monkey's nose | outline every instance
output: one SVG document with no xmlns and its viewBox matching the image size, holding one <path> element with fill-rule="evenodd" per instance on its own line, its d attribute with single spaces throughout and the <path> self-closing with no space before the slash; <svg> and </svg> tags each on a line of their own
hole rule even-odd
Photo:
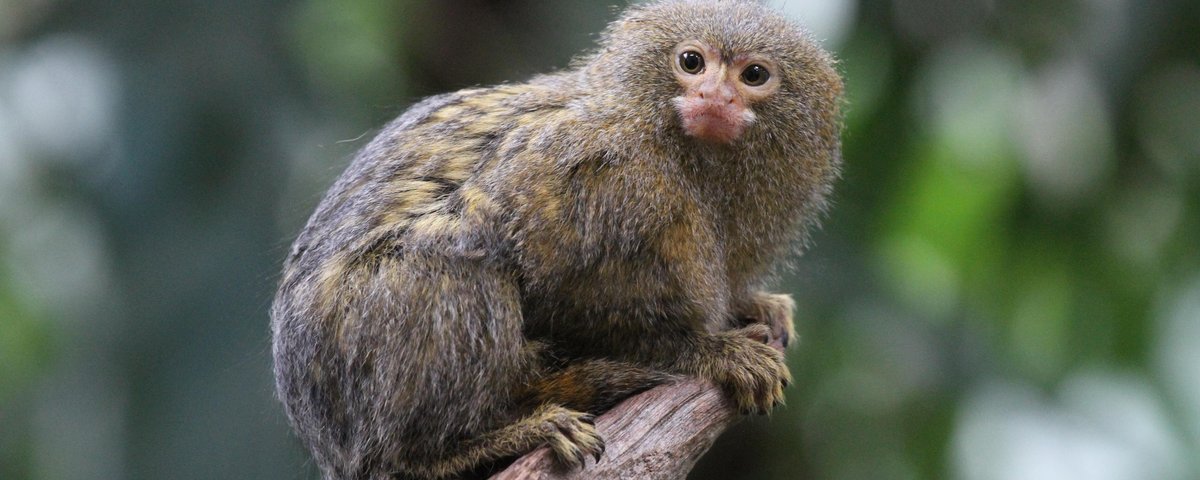
<svg viewBox="0 0 1200 480">
<path fill-rule="evenodd" d="M 708 84 L 696 89 L 695 94 L 699 99 L 720 105 L 736 103 L 736 92 L 727 85 L 719 84 Z"/>
</svg>

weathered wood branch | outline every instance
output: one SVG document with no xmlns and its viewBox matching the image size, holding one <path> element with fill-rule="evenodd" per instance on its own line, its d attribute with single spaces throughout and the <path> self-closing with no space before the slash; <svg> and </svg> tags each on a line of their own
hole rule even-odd
<svg viewBox="0 0 1200 480">
<path fill-rule="evenodd" d="M 676 383 L 660 386 L 627 399 L 597 419 L 596 427 L 606 440 L 606 450 L 598 463 L 590 459 L 581 471 L 563 471 L 556 466 L 548 448 L 543 447 L 522 457 L 504 471 L 494 476 L 491 480 L 642 479 L 683 479 L 718 436 L 738 419 L 738 414 L 720 390 L 710 382 L 694 379 L 685 379 Z"/>
<path fill-rule="evenodd" d="M 684 480 L 698 460 L 712 445 L 716 438 L 741 417 L 721 390 L 710 381 L 688 378 L 674 383 L 660 386 L 629 398 L 598 418 L 595 425 L 606 441 L 606 450 L 598 463 L 588 458 L 585 468 L 578 471 L 564 471 L 556 465 L 547 446 L 540 448 L 520 458 L 505 470 L 493 476 L 490 480 L 604 480 L 627 479 Z M 771 345 L 783 349 L 776 341 Z"/>
</svg>

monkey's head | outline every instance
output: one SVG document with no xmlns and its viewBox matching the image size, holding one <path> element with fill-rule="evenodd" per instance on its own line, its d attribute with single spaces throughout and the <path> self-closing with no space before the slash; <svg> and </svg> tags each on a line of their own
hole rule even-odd
<svg viewBox="0 0 1200 480">
<path fill-rule="evenodd" d="M 625 104 L 655 117 L 660 130 L 672 131 L 691 141 L 722 145 L 776 143 L 776 147 L 836 149 L 842 84 L 831 57 L 812 40 L 804 30 L 757 2 L 741 0 L 667 0 L 631 8 L 605 31 L 600 52 L 585 60 L 587 74 L 605 78 L 603 88 L 615 90 Z"/>
</svg>

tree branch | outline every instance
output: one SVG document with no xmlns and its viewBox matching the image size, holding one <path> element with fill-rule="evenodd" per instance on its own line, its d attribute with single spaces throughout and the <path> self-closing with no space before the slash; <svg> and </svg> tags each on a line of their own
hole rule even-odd
<svg viewBox="0 0 1200 480">
<path fill-rule="evenodd" d="M 589 458 L 583 471 L 564 472 L 555 464 L 548 448 L 542 447 L 522 457 L 502 472 L 494 476 L 491 480 L 543 480 L 592 479 L 599 480 L 628 478 L 651 479 L 684 479 L 699 458 L 725 429 L 737 421 L 739 416 L 720 389 L 710 382 L 690 378 L 671 384 L 663 385 L 629 398 L 598 418 L 595 425 L 606 441 L 606 450 L 598 463 Z"/>
<path fill-rule="evenodd" d="M 582 471 L 562 471 L 554 461 L 548 447 L 542 447 L 520 458 L 505 470 L 493 476 L 490 480 L 611 480 L 632 478 L 658 480 L 684 480 L 700 457 L 707 451 L 718 436 L 741 418 L 723 392 L 713 382 L 692 378 L 686 378 L 675 383 L 660 386 L 627 399 L 597 419 L 596 427 L 606 440 L 606 450 L 598 463 L 589 458 Z M 772 339 L 770 345 L 781 351 L 785 349 L 779 339 Z"/>
</svg>

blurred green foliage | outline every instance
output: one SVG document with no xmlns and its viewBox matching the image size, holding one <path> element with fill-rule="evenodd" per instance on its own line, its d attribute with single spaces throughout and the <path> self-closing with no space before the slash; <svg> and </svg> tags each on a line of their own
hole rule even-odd
<svg viewBox="0 0 1200 480">
<path fill-rule="evenodd" d="M 824 228 L 780 288 L 796 295 L 802 344 L 788 358 L 797 379 L 787 407 L 767 420 L 753 419 L 728 432 L 701 462 L 692 478 L 1200 479 L 1200 123 L 1200 3 L 1190 0 L 814 0 L 769 2 L 808 26 L 837 55 L 846 78 L 845 171 Z M 424 95 L 519 79 L 566 66 L 572 55 L 587 49 L 620 6 L 585 0 L 197 1 L 0 0 L 0 478 L 317 478 L 273 396 L 266 312 L 286 247 L 333 178 L 376 128 Z"/>
</svg>

